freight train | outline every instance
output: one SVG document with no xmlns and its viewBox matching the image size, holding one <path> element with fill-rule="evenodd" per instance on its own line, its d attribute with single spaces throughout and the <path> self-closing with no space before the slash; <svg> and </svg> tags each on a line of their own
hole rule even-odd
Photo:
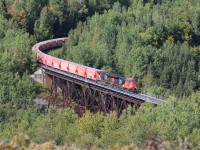
<svg viewBox="0 0 200 150">
<path fill-rule="evenodd" d="M 119 87 L 123 87 L 123 88 L 136 93 L 138 92 L 137 87 L 137 83 L 135 79 L 133 78 L 128 78 L 124 77 L 111 73 L 101 70 L 82 65 L 68 61 L 53 57 L 44 53 L 43 51 L 47 50 L 47 49 L 59 47 L 63 45 L 67 39 L 68 38 L 61 38 L 57 39 L 54 39 L 46 41 L 40 42 L 33 46 L 32 51 L 36 56 L 36 58 L 38 62 L 47 66 L 55 68 L 59 70 L 79 76 L 80 76 L 89 80 L 92 80 L 98 82 L 102 82 L 105 84 L 111 85 Z"/>
</svg>

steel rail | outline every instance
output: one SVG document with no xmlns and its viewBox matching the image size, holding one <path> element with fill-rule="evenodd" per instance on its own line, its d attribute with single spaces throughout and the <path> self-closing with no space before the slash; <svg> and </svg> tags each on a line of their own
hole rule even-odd
<svg viewBox="0 0 200 150">
<path fill-rule="evenodd" d="M 41 68 L 42 68 L 52 75 L 56 75 L 57 73 L 58 77 L 65 79 L 66 78 L 67 78 L 73 82 L 81 83 L 83 84 L 87 84 L 94 89 L 95 88 L 99 90 L 103 90 L 103 91 L 108 93 L 110 95 L 114 95 L 117 97 L 122 98 L 122 97 L 126 99 L 127 101 L 132 102 L 134 101 L 132 100 L 136 100 L 139 102 L 149 102 L 157 105 L 161 105 L 167 101 L 165 101 L 145 94 L 139 93 L 137 94 L 126 90 L 121 88 L 118 88 L 110 87 L 101 83 L 96 82 L 92 80 L 87 79 L 80 76 L 79 76 L 59 70 L 55 68 L 51 67 L 41 64 L 40 63 Z"/>
<path fill-rule="evenodd" d="M 158 98 L 147 95 L 143 93 L 139 93 L 137 94 L 129 91 L 120 87 L 111 87 L 102 83 L 101 83 L 79 76 L 51 67 L 40 63 L 40 66 L 44 69 L 49 73 L 53 75 L 59 76 L 59 77 L 64 79 L 67 78 L 71 81 L 83 84 L 87 84 L 94 89 L 97 89 L 104 92 L 104 93 L 106 92 L 111 95 L 113 94 L 115 97 L 119 97 L 125 99 L 130 102 L 136 101 L 141 102 L 149 102 L 158 105 L 160 105 L 166 102 L 167 101 Z M 64 43 L 65 40 L 67 40 L 67 38 L 61 38 L 57 39 L 49 40 L 38 43 L 37 44 L 33 46 L 33 48 L 38 50 L 42 53 L 44 52 L 41 52 L 47 49 L 50 49 L 58 47 L 61 47 Z M 39 44 L 44 45 L 43 50 L 40 50 L 39 48 Z M 50 42 L 56 42 L 56 44 L 54 45 Z M 53 56 L 48 56 L 51 57 Z M 59 59 L 58 57 L 57 59 Z"/>
</svg>

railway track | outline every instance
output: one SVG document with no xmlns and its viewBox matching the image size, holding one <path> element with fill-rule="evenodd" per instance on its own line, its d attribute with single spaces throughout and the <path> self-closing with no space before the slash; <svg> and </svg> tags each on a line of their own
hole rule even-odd
<svg viewBox="0 0 200 150">
<path fill-rule="evenodd" d="M 50 67 L 42 64 L 40 64 L 41 68 L 43 68 L 47 73 L 58 77 L 64 79 L 66 79 L 75 83 L 80 84 L 86 84 L 91 87 L 90 88 L 101 91 L 105 92 L 110 95 L 115 95 L 115 97 L 126 99 L 126 101 L 132 102 L 133 100 L 133 99 L 138 101 L 139 102 L 149 102 L 153 104 L 160 105 L 161 105 L 167 101 L 157 98 L 141 93 L 136 94 L 134 93 L 121 88 L 118 88 L 110 87 L 106 85 L 90 80 L 84 78 L 79 76 L 77 76 L 73 74 L 62 71 L 55 68 Z"/>
<path fill-rule="evenodd" d="M 83 85 L 89 85 L 90 87 L 91 88 L 96 90 L 101 91 L 110 95 L 114 95 L 114 96 L 122 99 L 126 99 L 126 101 L 130 102 L 137 101 L 141 103 L 142 102 L 148 102 L 152 103 L 156 105 L 161 105 L 167 101 L 154 97 L 153 97 L 143 93 L 139 93 L 137 94 L 122 88 L 123 87 L 119 87 L 106 85 L 97 81 L 82 77 L 75 74 L 70 73 L 61 69 L 56 69 L 59 68 L 57 63 L 56 67 L 48 63 L 53 63 L 49 60 L 53 59 L 57 61 L 64 61 L 61 59 L 59 59 L 52 56 L 49 56 L 45 51 L 50 49 L 54 49 L 63 45 L 67 39 L 68 38 L 60 38 L 58 39 L 48 40 L 35 44 L 32 49 L 33 51 L 37 51 L 41 54 L 44 54 L 41 56 L 48 58 L 47 62 L 43 62 L 43 58 L 42 57 L 40 61 L 40 57 L 37 56 L 37 60 L 40 62 L 39 64 L 47 73 L 58 77 L 59 78 L 70 80 L 72 82 Z"/>
</svg>

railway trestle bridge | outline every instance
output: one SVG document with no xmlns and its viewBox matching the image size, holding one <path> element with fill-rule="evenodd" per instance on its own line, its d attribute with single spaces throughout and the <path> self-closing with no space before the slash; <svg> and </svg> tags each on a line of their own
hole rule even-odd
<svg viewBox="0 0 200 150">
<path fill-rule="evenodd" d="M 128 105 L 130 105 L 134 108 L 138 109 L 144 102 L 149 102 L 156 105 L 161 105 L 167 101 L 141 93 L 134 93 L 121 87 L 111 84 L 107 84 L 104 82 L 92 80 L 60 69 L 58 62 L 65 62 L 65 61 L 46 54 L 41 51 L 44 51 L 60 47 L 64 44 L 67 39 L 65 38 L 61 38 L 59 39 L 55 39 L 41 42 L 33 46 L 32 50 L 35 52 L 38 61 L 38 65 L 42 68 L 43 76 L 44 79 L 44 74 L 51 79 L 51 93 L 49 101 L 48 106 L 56 104 L 56 100 L 59 93 L 62 93 L 62 107 L 73 107 L 80 117 L 87 109 L 94 113 L 98 112 L 102 112 L 105 114 L 111 111 L 115 111 L 117 114 L 119 116 L 123 109 L 127 109 Z M 55 62 L 50 61 L 53 59 Z"/>
<path fill-rule="evenodd" d="M 80 117 L 87 109 L 94 113 L 98 112 L 102 112 L 106 114 L 114 110 L 119 117 L 121 111 L 128 108 L 128 105 L 130 105 L 137 110 L 144 102 L 148 102 L 152 103 L 156 105 L 161 105 L 166 101 L 153 97 L 140 93 L 136 94 L 130 91 L 128 91 L 122 88 L 110 86 L 105 84 L 90 80 L 86 79 L 82 77 L 59 70 L 42 64 L 39 64 L 43 70 L 43 73 L 47 75 L 51 80 L 51 93 L 50 98 L 48 103 L 48 107 L 51 105 L 55 106 L 58 93 L 62 94 L 62 108 L 69 107 L 73 107 Z"/>
</svg>

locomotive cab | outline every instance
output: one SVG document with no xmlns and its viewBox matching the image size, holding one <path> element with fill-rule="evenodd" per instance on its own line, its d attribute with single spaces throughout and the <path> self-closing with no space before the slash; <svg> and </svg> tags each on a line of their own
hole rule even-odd
<svg viewBox="0 0 200 150">
<path fill-rule="evenodd" d="M 131 78 L 127 78 L 125 81 L 125 85 L 124 83 L 123 87 L 129 89 L 130 90 L 134 90 L 135 91 L 137 87 L 137 83 L 135 79 Z"/>
</svg>

